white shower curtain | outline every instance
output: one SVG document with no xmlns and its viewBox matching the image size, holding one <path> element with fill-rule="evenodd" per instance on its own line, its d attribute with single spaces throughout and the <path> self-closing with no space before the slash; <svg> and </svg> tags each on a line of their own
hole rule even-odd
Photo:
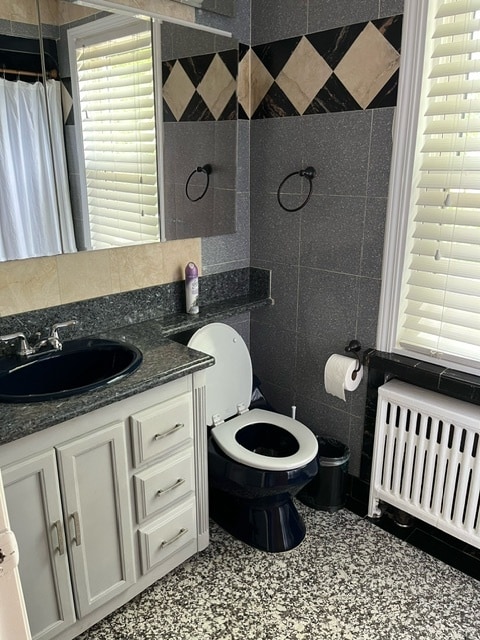
<svg viewBox="0 0 480 640">
<path fill-rule="evenodd" d="M 0 261 L 50 255 L 76 251 L 70 202 L 63 135 L 63 122 L 60 99 L 60 83 L 51 80 L 47 82 L 50 120 L 52 135 L 52 149 L 50 143 L 44 85 L 39 82 L 32 84 L 21 81 L 13 82 L 0 78 Z"/>
</svg>

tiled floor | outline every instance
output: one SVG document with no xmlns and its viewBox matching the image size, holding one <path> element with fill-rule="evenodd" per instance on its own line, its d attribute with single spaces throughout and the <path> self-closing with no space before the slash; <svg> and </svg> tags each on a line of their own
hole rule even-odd
<svg viewBox="0 0 480 640">
<path fill-rule="evenodd" d="M 298 548 L 284 554 L 266 554 L 246 546 L 212 525 L 210 546 L 196 557 L 185 563 L 127 605 L 82 636 L 89 640 L 300 640 L 478 640 L 480 636 L 480 582 L 448 566 L 344 509 L 332 515 L 299 505 L 308 527 L 307 537 Z"/>
</svg>

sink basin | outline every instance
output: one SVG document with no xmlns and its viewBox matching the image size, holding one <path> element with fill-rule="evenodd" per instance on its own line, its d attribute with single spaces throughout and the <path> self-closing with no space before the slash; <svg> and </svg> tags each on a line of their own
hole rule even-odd
<svg viewBox="0 0 480 640">
<path fill-rule="evenodd" d="M 4 359 L 0 373 L 0 402 L 12 402 L 27 403 L 63 398 L 89 391 L 118 381 L 134 371 L 142 362 L 142 353 L 134 346 L 124 342 L 100 339 L 79 339 L 65 342 L 61 351 L 51 351 L 42 353 L 22 361 L 17 357 Z"/>
</svg>

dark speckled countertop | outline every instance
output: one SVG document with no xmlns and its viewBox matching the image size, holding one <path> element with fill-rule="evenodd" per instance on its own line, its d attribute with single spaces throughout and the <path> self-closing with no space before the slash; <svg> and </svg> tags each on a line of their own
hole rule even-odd
<svg viewBox="0 0 480 640">
<path fill-rule="evenodd" d="M 169 337 L 181 332 L 195 329 L 212 321 L 218 321 L 273 303 L 270 298 L 252 299 L 247 296 L 204 307 L 198 316 L 190 316 L 184 313 L 165 315 L 160 318 L 130 324 L 96 334 L 96 337 L 128 341 L 142 350 L 143 360 L 139 368 L 124 379 L 96 390 L 63 399 L 44 402 L 24 403 L 0 403 L 0 445 L 10 442 L 126 398 L 213 365 L 215 360 L 210 356 L 191 349 Z"/>
</svg>

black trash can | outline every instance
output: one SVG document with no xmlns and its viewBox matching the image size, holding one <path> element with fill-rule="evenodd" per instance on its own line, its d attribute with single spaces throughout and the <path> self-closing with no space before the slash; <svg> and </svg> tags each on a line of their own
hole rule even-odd
<svg viewBox="0 0 480 640">
<path fill-rule="evenodd" d="M 317 456 L 318 468 L 317 475 L 301 490 L 297 496 L 300 501 L 312 508 L 333 513 L 344 507 L 346 499 L 346 484 L 350 452 L 348 447 L 336 439 L 328 437 L 317 437 L 318 443 L 318 452 Z"/>
</svg>

